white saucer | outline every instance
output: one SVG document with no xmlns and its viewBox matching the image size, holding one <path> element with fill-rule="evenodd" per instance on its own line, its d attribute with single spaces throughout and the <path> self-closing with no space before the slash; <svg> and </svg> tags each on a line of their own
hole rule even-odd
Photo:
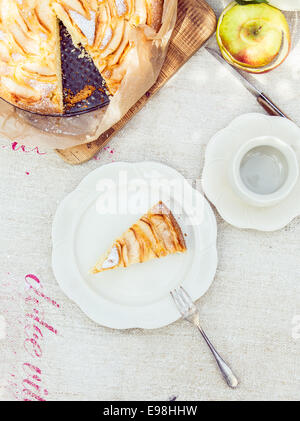
<svg viewBox="0 0 300 421">
<path fill-rule="evenodd" d="M 271 0 L 269 1 L 270 5 L 274 6 L 282 10 L 289 11 L 295 11 L 300 10 L 300 7 L 299 0 Z"/>
<path fill-rule="evenodd" d="M 207 147 L 202 182 L 204 191 L 207 197 L 216 207 L 223 219 L 232 225 L 240 228 L 267 231 L 273 231 L 281 229 L 293 219 L 300 214 L 300 177 L 295 187 L 285 200 L 273 206 L 262 208 L 249 205 L 235 192 L 229 180 L 229 175 L 235 153 L 243 143 L 253 138 L 261 136 L 275 136 L 290 145 L 297 155 L 298 162 L 300 162 L 300 129 L 295 123 L 281 117 L 274 117 L 256 113 L 249 113 L 241 116 L 233 120 L 229 126 L 219 132 L 212 138 Z"/>
<path fill-rule="evenodd" d="M 79 305 L 86 315 L 99 324 L 118 329 L 133 328 L 158 328 L 169 324 L 179 319 L 179 314 L 170 297 L 169 291 L 180 284 L 184 285 L 194 300 L 201 297 L 208 289 L 214 278 L 217 265 L 216 239 L 217 233 L 215 217 L 208 203 L 199 192 L 196 192 L 178 172 L 171 168 L 154 162 L 143 162 L 138 164 L 116 163 L 103 166 L 89 174 L 72 193 L 67 196 L 59 206 L 53 224 L 53 271 L 58 282 L 65 294 Z M 100 256 L 112 243 L 118 237 L 150 207 L 147 202 L 149 181 L 164 180 L 164 187 L 168 181 L 179 181 L 189 193 L 182 199 L 181 195 L 164 188 L 151 195 L 152 205 L 160 199 L 174 212 L 174 207 L 181 209 L 182 215 L 175 215 L 186 237 L 187 253 L 175 255 L 123 269 L 117 269 L 91 276 L 88 272 Z M 114 215 L 110 212 L 100 211 L 105 201 L 116 200 L 122 195 L 122 203 L 127 200 L 129 204 L 142 202 L 145 209 L 136 215 L 128 211 Z M 187 211 L 191 195 L 198 198 L 200 212 L 192 220 Z M 125 177 L 130 181 L 138 179 L 146 183 L 141 189 L 125 189 Z M 109 179 L 116 187 L 111 187 L 108 194 L 100 191 Z"/>
</svg>

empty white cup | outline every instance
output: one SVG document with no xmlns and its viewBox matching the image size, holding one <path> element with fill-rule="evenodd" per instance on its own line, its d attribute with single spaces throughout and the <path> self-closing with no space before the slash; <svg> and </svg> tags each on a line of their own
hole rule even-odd
<svg viewBox="0 0 300 421">
<path fill-rule="evenodd" d="M 254 206 L 263 207 L 271 206 L 283 200 L 290 194 L 296 183 L 299 175 L 299 169 L 297 157 L 293 149 L 287 144 L 278 138 L 270 136 L 265 136 L 252 139 L 243 144 L 238 150 L 233 159 L 233 164 L 231 170 L 231 177 L 235 191 L 249 204 Z"/>
</svg>

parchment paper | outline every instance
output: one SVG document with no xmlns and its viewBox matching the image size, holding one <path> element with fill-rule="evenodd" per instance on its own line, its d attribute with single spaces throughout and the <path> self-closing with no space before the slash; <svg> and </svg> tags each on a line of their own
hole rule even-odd
<svg viewBox="0 0 300 421">
<path fill-rule="evenodd" d="M 35 115 L 18 109 L 0 99 L 0 135 L 12 141 L 22 139 L 22 143 L 26 145 L 62 149 L 93 141 L 120 120 L 127 112 L 153 85 L 157 79 L 165 59 L 170 38 L 176 22 L 177 12 L 177 0 L 165 0 L 161 30 L 157 34 L 147 25 L 140 26 L 138 31 L 133 29 L 129 37 L 135 46 L 129 53 L 128 60 L 128 70 L 118 91 L 108 106 L 88 114 L 72 117 L 48 117 Z"/>
</svg>

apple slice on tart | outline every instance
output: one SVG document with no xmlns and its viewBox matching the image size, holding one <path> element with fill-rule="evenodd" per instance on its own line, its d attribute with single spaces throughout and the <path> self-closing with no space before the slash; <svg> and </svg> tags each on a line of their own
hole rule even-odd
<svg viewBox="0 0 300 421">
<path fill-rule="evenodd" d="M 186 244 L 180 227 L 172 213 L 162 201 L 154 206 L 113 243 L 109 250 L 102 256 L 90 272 L 94 274 L 120 267 L 124 268 L 137 263 L 143 263 L 153 259 L 164 257 L 179 252 L 181 253 L 186 251 Z"/>
</svg>

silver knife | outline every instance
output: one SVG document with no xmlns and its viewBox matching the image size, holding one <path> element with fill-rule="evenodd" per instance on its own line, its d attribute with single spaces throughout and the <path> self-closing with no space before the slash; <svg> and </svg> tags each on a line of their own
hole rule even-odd
<svg viewBox="0 0 300 421">
<path fill-rule="evenodd" d="M 286 114 L 285 114 L 275 105 L 273 101 L 269 98 L 260 90 L 251 83 L 235 68 L 226 61 L 218 52 L 211 48 L 205 47 L 208 52 L 212 55 L 235 75 L 242 84 L 247 88 L 249 92 L 255 96 L 258 102 L 265 110 L 269 114 L 273 116 L 278 116 L 290 119 Z"/>
</svg>

